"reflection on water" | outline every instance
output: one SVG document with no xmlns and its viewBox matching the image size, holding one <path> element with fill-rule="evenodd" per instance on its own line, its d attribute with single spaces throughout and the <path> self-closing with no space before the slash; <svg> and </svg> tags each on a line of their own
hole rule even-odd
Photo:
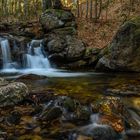
<svg viewBox="0 0 140 140">
<path fill-rule="evenodd" d="M 85 102 L 86 101 L 95 101 L 99 99 L 103 96 L 107 96 L 105 94 L 105 90 L 108 88 L 119 88 L 124 86 L 125 85 L 130 85 L 135 86 L 140 84 L 140 76 L 137 74 L 106 74 L 100 73 L 102 74 L 97 73 L 98 74 L 94 73 L 89 72 L 91 73 L 82 73 L 84 74 L 79 76 L 73 77 L 49 77 L 45 78 L 45 77 L 37 79 L 32 80 L 29 75 L 28 80 L 26 78 L 22 79 L 19 78 L 18 81 L 22 81 L 26 83 L 29 87 L 32 93 L 33 92 L 42 92 L 44 93 L 48 91 L 53 92 L 57 95 L 66 95 L 74 97 L 79 99 Z M 132 106 L 132 105 L 138 108 L 140 107 L 140 97 L 131 96 L 131 97 L 128 96 L 124 97 L 126 96 L 122 97 L 125 104 L 126 103 L 128 105 Z"/>
</svg>

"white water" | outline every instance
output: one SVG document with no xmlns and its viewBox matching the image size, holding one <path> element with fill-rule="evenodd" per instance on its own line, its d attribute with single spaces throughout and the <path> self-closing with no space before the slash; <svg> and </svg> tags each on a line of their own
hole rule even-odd
<svg viewBox="0 0 140 140">
<path fill-rule="evenodd" d="M 24 58 L 23 60 L 24 64 L 24 69 L 17 69 L 16 67 L 17 63 L 12 61 L 11 54 L 11 52 L 8 40 L 6 39 L 1 39 L 0 42 L 2 52 L 3 64 L 3 68 L 1 71 L 1 72 L 6 74 L 7 73 L 14 73 L 22 75 L 33 74 L 37 75 L 41 75 L 49 77 L 71 77 L 87 75 L 88 74 L 76 72 L 76 73 L 69 72 L 62 70 L 52 68 L 50 63 L 48 59 L 46 53 L 45 55 L 44 49 L 42 44 L 42 40 L 32 40 L 31 43 L 27 44 L 27 49 L 28 47 L 27 53 Z M 35 41 L 37 45 L 34 46 Z"/>
<path fill-rule="evenodd" d="M 1 39 L 0 44 L 2 53 L 3 63 L 3 69 L 14 69 L 16 64 L 15 62 L 12 62 L 11 56 L 11 52 L 8 40 L 6 39 L 2 40 Z"/>
<path fill-rule="evenodd" d="M 33 44 L 35 41 L 34 39 L 29 46 L 28 44 L 28 52 L 29 53 L 25 54 L 26 60 L 26 65 L 25 63 L 26 68 L 33 69 L 37 69 L 35 68 L 42 69 L 47 69 L 51 68 L 50 62 L 49 62 L 48 58 L 44 56 L 43 51 L 43 47 L 41 43 L 39 43 L 39 46 L 38 46 L 34 48 L 33 49 Z"/>
</svg>

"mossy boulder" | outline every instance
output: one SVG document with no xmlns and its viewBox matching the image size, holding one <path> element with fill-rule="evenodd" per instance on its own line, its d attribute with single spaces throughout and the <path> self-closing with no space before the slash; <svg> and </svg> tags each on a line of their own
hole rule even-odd
<svg viewBox="0 0 140 140">
<path fill-rule="evenodd" d="M 50 60 L 51 60 L 55 63 L 61 63 L 66 64 L 78 61 L 83 59 L 83 57 L 85 53 L 86 49 L 85 45 L 82 40 L 78 39 L 74 36 L 66 35 L 68 36 L 66 36 L 62 38 L 61 39 L 59 35 L 58 37 L 52 39 L 52 40 L 48 42 L 47 47 L 48 53 Z"/>
<path fill-rule="evenodd" d="M 73 14 L 69 11 L 64 10 L 60 9 L 49 9 L 47 10 L 42 14 L 40 18 L 40 22 L 42 26 L 45 31 L 51 31 L 51 30 L 63 27 L 66 25 L 67 25 L 67 23 L 71 23 L 69 22 L 75 23 L 75 19 Z M 70 25 L 71 25 L 73 24 L 68 24 Z"/>
<path fill-rule="evenodd" d="M 66 39 L 67 43 L 66 58 L 67 61 L 72 62 L 77 61 L 82 59 L 85 53 L 86 49 L 85 45 L 82 40 L 80 40 L 74 37 L 69 36 L 68 35 Z"/>
<path fill-rule="evenodd" d="M 26 85 L 24 83 L 18 82 L 9 83 L 2 78 L 0 78 L 0 107 L 4 107 L 14 105 L 23 100 L 28 94 L 28 89 Z"/>
<path fill-rule="evenodd" d="M 99 59 L 99 54 L 101 51 L 101 49 L 97 48 L 95 48 L 87 47 L 85 52 L 84 59 L 87 63 L 88 66 L 95 67 L 95 66 L 97 63 Z"/>
<path fill-rule="evenodd" d="M 54 33 L 61 36 L 72 35 L 78 34 L 77 33 L 77 32 L 75 28 L 73 27 L 66 27 L 62 28 L 53 30 L 53 34 Z"/>
<path fill-rule="evenodd" d="M 107 48 L 105 48 L 101 55 L 101 57 L 97 64 L 96 69 L 102 71 L 108 70 L 115 71 L 129 71 L 140 72 L 140 33 L 140 17 L 136 17 L 138 18 L 134 18 L 124 23 L 120 28 L 116 34 L 113 40 Z"/>
</svg>

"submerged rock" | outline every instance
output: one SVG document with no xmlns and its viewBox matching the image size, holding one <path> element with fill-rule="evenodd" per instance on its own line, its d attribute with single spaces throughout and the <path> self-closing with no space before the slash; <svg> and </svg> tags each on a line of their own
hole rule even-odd
<svg viewBox="0 0 140 140">
<path fill-rule="evenodd" d="M 54 120 L 60 118 L 62 114 L 62 111 L 60 107 L 52 107 L 51 109 L 47 110 L 44 112 L 43 113 L 40 117 L 42 117 L 40 118 L 49 122 Z"/>
<path fill-rule="evenodd" d="M 109 70 L 114 71 L 129 71 L 140 72 L 140 33 L 140 17 L 138 17 L 128 21 L 121 26 L 113 40 L 109 46 L 103 50 L 102 55 L 102 56 L 98 62 L 96 69 L 101 71 L 105 71 Z"/>
<path fill-rule="evenodd" d="M 77 124 L 82 122 L 84 123 L 89 121 L 90 119 L 91 112 L 88 106 L 81 105 L 79 101 L 71 98 L 69 97 L 64 97 L 66 96 L 58 98 L 57 103 L 57 105 L 61 107 L 63 111 L 63 116 L 62 120 L 67 121 L 74 122 L 72 123 L 77 123 Z"/>
<path fill-rule="evenodd" d="M 9 105 L 14 105 L 23 100 L 28 94 L 28 90 L 27 86 L 23 83 L 19 82 L 15 82 L 11 83 L 3 85 L 0 86 L 0 107 L 11 106 Z"/>
<path fill-rule="evenodd" d="M 87 126 L 86 126 L 80 129 L 79 133 L 83 135 L 91 137 L 95 140 L 118 140 L 118 136 L 119 137 L 117 133 L 109 126 L 105 125 L 92 124 Z"/>
<path fill-rule="evenodd" d="M 117 132 L 122 132 L 124 130 L 131 129 L 129 128 L 138 129 L 139 127 L 139 121 L 140 119 L 136 111 L 128 108 L 124 105 L 121 99 L 122 98 L 114 97 L 107 97 L 102 99 L 95 104 L 94 104 L 92 108 L 93 108 L 93 112 L 99 112 L 101 115 L 99 119 L 101 120 L 99 120 L 101 124 L 105 124 L 109 125 Z"/>
</svg>

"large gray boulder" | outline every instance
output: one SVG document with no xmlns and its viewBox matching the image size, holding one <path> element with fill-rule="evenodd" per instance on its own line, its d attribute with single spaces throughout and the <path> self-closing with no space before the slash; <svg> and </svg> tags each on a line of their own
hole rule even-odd
<svg viewBox="0 0 140 140">
<path fill-rule="evenodd" d="M 109 46 L 103 50 L 101 54 L 102 56 L 98 62 L 96 69 L 102 71 L 110 70 L 113 71 L 129 71 L 140 72 L 140 33 L 140 17 L 138 17 L 126 22 L 126 23 L 123 24 L 118 31 L 113 40 Z"/>
<path fill-rule="evenodd" d="M 49 57 L 49 58 L 55 62 L 57 61 L 58 63 L 58 61 L 63 62 L 61 61 L 68 63 L 68 62 L 72 62 L 77 61 L 83 59 L 83 57 L 85 53 L 86 48 L 84 43 L 83 42 L 83 41 L 78 39 L 73 36 L 68 36 L 64 38 L 63 39 L 59 37 L 60 38 L 54 38 L 53 40 L 49 41 L 47 45 L 48 53 L 50 54 Z"/>
<path fill-rule="evenodd" d="M 28 94 L 28 90 L 27 86 L 23 83 L 19 82 L 8 83 L 7 81 L 2 78 L 0 78 L 0 107 L 4 107 L 14 105 L 23 100 Z"/>
<path fill-rule="evenodd" d="M 81 128 L 79 133 L 86 136 L 89 136 L 96 140 L 118 140 L 118 136 L 117 134 L 110 126 L 106 125 L 91 124 L 91 125 L 86 126 L 82 128 Z"/>
<path fill-rule="evenodd" d="M 82 59 L 85 53 L 86 47 L 85 49 L 85 45 L 82 40 L 80 40 L 74 37 L 69 37 L 71 36 L 67 37 L 67 52 L 66 59 L 69 61 L 74 61 Z"/>
<path fill-rule="evenodd" d="M 69 26 L 75 25 L 74 22 L 75 24 L 75 19 L 73 14 L 69 11 L 64 10 L 60 9 L 49 9 L 47 10 L 42 14 L 40 18 L 40 22 L 42 26 L 45 31 L 51 31 L 51 30 L 60 28 L 69 25 L 66 23 L 70 23 Z"/>
</svg>

